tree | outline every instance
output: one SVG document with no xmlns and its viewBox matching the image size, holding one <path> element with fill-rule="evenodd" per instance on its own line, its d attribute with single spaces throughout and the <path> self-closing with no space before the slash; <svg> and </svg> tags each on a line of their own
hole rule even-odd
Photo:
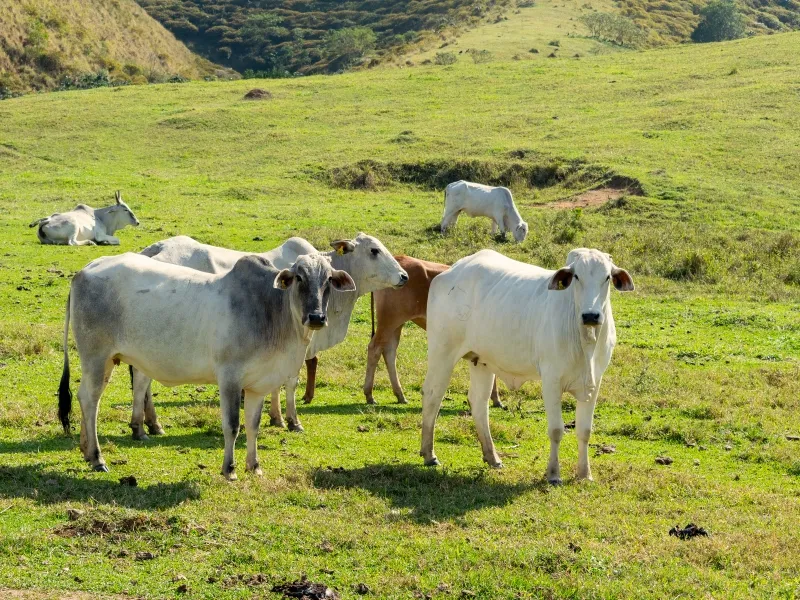
<svg viewBox="0 0 800 600">
<path fill-rule="evenodd" d="M 375 47 L 377 37 L 373 30 L 367 27 L 350 27 L 331 31 L 324 38 L 326 51 L 330 57 L 347 65 L 351 64 L 356 60 L 362 57 Z"/>
<path fill-rule="evenodd" d="M 700 11 L 701 20 L 691 35 L 691 39 L 696 42 L 713 42 L 737 39 L 745 36 L 745 20 L 732 0 L 714 0 Z"/>
</svg>

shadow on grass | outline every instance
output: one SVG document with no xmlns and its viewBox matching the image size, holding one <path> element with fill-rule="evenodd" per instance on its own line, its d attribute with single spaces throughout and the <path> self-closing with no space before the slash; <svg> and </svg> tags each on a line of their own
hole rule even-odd
<svg viewBox="0 0 800 600">
<path fill-rule="evenodd" d="M 130 435 L 106 435 L 100 430 L 99 435 L 100 446 L 107 461 L 114 461 L 114 455 L 106 453 L 105 446 L 111 442 L 119 451 L 127 449 L 172 447 L 208 449 L 223 449 L 223 438 L 221 430 L 205 428 L 192 433 L 182 434 L 170 434 L 168 429 L 166 434 L 161 436 L 152 436 L 146 441 L 133 440 Z M 11 442 L 0 442 L 0 455 L 16 453 L 74 451 L 78 453 L 79 436 L 77 432 L 69 436 L 57 434 L 51 436 Z"/>
<path fill-rule="evenodd" d="M 488 507 L 506 506 L 521 494 L 531 490 L 547 491 L 547 482 L 511 483 L 493 481 L 485 469 L 464 473 L 407 464 L 393 465 L 378 464 L 356 469 L 341 470 L 317 469 L 312 472 L 312 479 L 315 487 L 325 489 L 348 489 L 359 488 L 386 499 L 396 508 L 410 508 L 413 521 L 424 523 L 436 520 L 460 517 L 468 512 Z"/>
<path fill-rule="evenodd" d="M 57 471 L 48 470 L 41 464 L 19 466 L 0 466 L 0 497 L 9 498 L 27 498 L 41 504 L 49 504 L 73 501 L 118 505 L 138 509 L 161 509 L 175 506 L 187 500 L 199 499 L 200 495 L 200 487 L 196 482 L 186 481 L 138 487 L 122 486 L 117 479 L 109 480 L 101 475 L 88 472 L 82 475 L 71 476 Z"/>
</svg>

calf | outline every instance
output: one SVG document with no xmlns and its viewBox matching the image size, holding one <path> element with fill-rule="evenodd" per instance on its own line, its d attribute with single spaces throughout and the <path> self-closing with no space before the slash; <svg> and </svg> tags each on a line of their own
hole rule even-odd
<svg viewBox="0 0 800 600">
<path fill-rule="evenodd" d="M 461 180 L 450 184 L 445 188 L 445 208 L 440 228 L 443 234 L 457 222 L 459 214 L 463 212 L 472 217 L 481 216 L 489 217 L 492 221 L 492 234 L 496 233 L 499 227 L 500 234 L 505 235 L 506 231 L 511 231 L 514 238 L 517 242 L 523 242 L 528 232 L 528 224 L 523 220 L 514 203 L 510 190 L 504 187 L 493 187 Z"/>
<path fill-rule="evenodd" d="M 126 203 L 122 201 L 121 195 L 118 190 L 115 195 L 116 203 L 106 208 L 94 209 L 84 204 L 80 204 L 72 211 L 65 213 L 57 213 L 33 222 L 28 226 L 33 227 L 38 225 L 37 236 L 42 244 L 72 245 L 76 246 L 101 244 L 108 245 L 120 245 L 120 239 L 112 235 L 117 231 L 129 225 L 138 227 L 140 223 Z"/>
<path fill-rule="evenodd" d="M 406 273 L 378 239 L 360 232 L 354 239 L 333 241 L 330 245 L 335 249 L 325 254 L 335 268 L 349 273 L 355 282 L 356 292 L 332 297 L 327 327 L 315 335 L 308 347 L 306 356 L 307 378 L 305 401 L 310 403 L 314 394 L 317 359 L 317 354 L 338 344 L 345 338 L 355 302 L 360 295 L 388 287 L 402 287 L 409 280 Z M 143 250 L 143 254 L 156 260 L 216 273 L 225 273 L 242 257 L 248 253 L 202 244 L 186 236 L 178 236 L 157 243 Z M 137 375 L 133 370 L 134 409 L 131 425 L 135 439 L 146 438 L 142 423 L 146 422 L 151 433 L 162 433 L 153 405 L 149 379 Z M 310 243 L 300 237 L 293 237 L 277 248 L 258 255 L 269 260 L 277 268 L 289 267 L 300 255 L 317 252 Z M 304 431 L 296 412 L 295 393 L 298 380 L 297 373 L 286 381 L 286 410 L 289 429 L 293 431 Z M 279 389 L 272 393 L 270 412 L 270 423 L 275 426 L 284 426 L 279 397 Z"/>
<path fill-rule="evenodd" d="M 367 367 L 363 390 L 368 404 L 375 404 L 373 393 L 375 371 L 382 355 L 384 359 L 394 393 L 400 405 L 407 402 L 396 371 L 396 357 L 403 326 L 409 320 L 426 330 L 427 305 L 429 289 L 433 278 L 449 269 L 448 265 L 426 261 L 401 255 L 394 258 L 409 275 L 409 283 L 402 288 L 379 290 L 373 293 L 373 319 L 377 318 L 377 328 L 373 327 L 373 335 L 368 346 Z M 495 382 L 492 389 L 492 400 L 495 407 L 504 408 L 499 399 Z"/>
<path fill-rule="evenodd" d="M 439 464 L 434 452 L 434 424 L 455 364 L 462 357 L 470 358 L 470 385 L 468 397 L 485 461 L 492 467 L 502 467 L 489 430 L 487 403 L 494 374 L 515 390 L 527 380 L 541 379 L 551 447 L 546 476 L 553 485 L 561 482 L 558 452 L 564 429 L 561 411 L 561 396 L 566 390 L 576 398 L 576 432 L 578 440 L 578 478 L 591 479 L 588 450 L 594 410 L 602 376 L 610 362 L 616 338 L 610 299 L 610 286 L 622 291 L 634 290 L 634 284 L 629 274 L 613 264 L 610 256 L 597 250 L 577 249 L 569 253 L 566 267 L 552 271 L 515 261 L 491 250 L 483 250 L 459 261 L 432 281 L 428 302 L 428 370 L 423 389 L 422 455 L 427 466 Z"/>
<path fill-rule="evenodd" d="M 82 370 L 79 398 L 82 414 L 80 449 L 96 471 L 107 471 L 97 440 L 97 417 L 99 400 L 115 364 L 126 362 L 148 377 L 169 385 L 215 383 L 219 386 L 225 449 L 222 474 L 234 480 L 234 445 L 239 429 L 240 397 L 244 394 L 247 441 L 247 469 L 259 474 L 256 440 L 264 398 L 300 369 L 313 333 L 325 326 L 331 290 L 352 291 L 356 287 L 348 273 L 333 268 L 328 258 L 319 254 L 301 255 L 291 268 L 278 270 L 262 257 L 243 256 L 226 275 L 216 275 L 155 261 L 138 254 L 128 253 L 93 261 L 73 278 L 67 308 L 64 335 L 64 366 L 59 392 L 59 415 L 66 433 L 70 428 L 71 394 L 69 387 L 68 332 L 71 318 Z"/>
</svg>

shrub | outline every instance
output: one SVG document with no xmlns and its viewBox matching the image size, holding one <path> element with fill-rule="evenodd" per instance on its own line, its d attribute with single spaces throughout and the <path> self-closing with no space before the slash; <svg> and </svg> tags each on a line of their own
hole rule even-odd
<svg viewBox="0 0 800 600">
<path fill-rule="evenodd" d="M 492 52 L 485 50 L 470 50 L 469 52 L 475 64 L 490 62 L 493 58 Z"/>
<path fill-rule="evenodd" d="M 368 52 L 374 49 L 377 37 L 373 30 L 367 27 L 351 27 L 342 29 L 330 31 L 324 38 L 326 51 L 330 57 L 343 63 L 348 66 L 358 59 L 362 57 Z"/>
<path fill-rule="evenodd" d="M 453 52 L 437 52 L 434 58 L 434 63 L 438 65 L 451 65 L 457 62 L 457 55 Z"/>
<path fill-rule="evenodd" d="M 636 25 L 631 19 L 612 13 L 598 13 L 585 14 L 580 19 L 589 30 L 590 36 L 596 38 L 612 42 L 622 46 L 630 46 L 639 44 L 645 39 L 645 32 Z"/>
<path fill-rule="evenodd" d="M 714 0 L 700 11 L 701 20 L 690 36 L 693 41 L 701 43 L 731 40 L 740 38 L 745 35 L 745 22 L 743 16 L 731 0 Z"/>
<path fill-rule="evenodd" d="M 57 89 L 61 91 L 70 90 L 79 90 L 103 87 L 109 87 L 125 85 L 127 82 L 119 80 L 113 80 L 107 70 L 102 69 L 94 73 L 85 73 L 77 75 L 65 75 L 61 80 Z"/>
</svg>

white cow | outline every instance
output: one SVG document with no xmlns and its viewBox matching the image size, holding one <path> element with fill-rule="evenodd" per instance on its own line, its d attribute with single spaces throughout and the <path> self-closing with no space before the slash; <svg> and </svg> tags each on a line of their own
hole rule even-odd
<svg viewBox="0 0 800 600">
<path fill-rule="evenodd" d="M 491 250 L 484 250 L 458 261 L 452 268 L 433 279 L 428 300 L 428 370 L 423 389 L 423 421 L 421 454 L 427 465 L 438 465 L 433 446 L 434 425 L 455 364 L 463 357 L 471 359 L 469 401 L 485 460 L 491 467 L 502 467 L 489 430 L 487 401 L 495 374 L 514 390 L 526 381 L 541 378 L 551 449 L 546 476 L 553 485 L 561 482 L 558 452 L 564 429 L 561 411 L 561 396 L 566 390 L 576 398 L 576 432 L 578 440 L 578 478 L 591 479 L 588 450 L 594 410 L 602 376 L 610 362 L 616 338 L 610 299 L 611 285 L 622 291 L 631 291 L 635 287 L 629 274 L 613 264 L 610 256 L 597 250 L 580 248 L 569 252 L 566 267 L 553 271 L 515 261 Z"/>
<path fill-rule="evenodd" d="M 457 222 L 459 214 L 463 212 L 472 217 L 482 216 L 489 217 L 492 221 L 492 234 L 496 233 L 499 227 L 500 234 L 505 235 L 506 231 L 511 231 L 515 240 L 520 243 L 526 238 L 528 231 L 528 225 L 522 218 L 514 203 L 510 189 L 503 187 L 493 187 L 461 180 L 449 184 L 445 190 L 445 207 L 440 229 L 443 234 Z"/>
<path fill-rule="evenodd" d="M 101 455 L 97 437 L 98 402 L 116 363 L 125 362 L 149 377 L 168 385 L 215 383 L 219 385 L 225 450 L 222 473 L 234 480 L 234 444 L 239 431 L 240 398 L 243 391 L 247 440 L 247 469 L 259 473 L 256 440 L 264 397 L 300 370 L 313 332 L 325 327 L 330 298 L 338 296 L 338 291 L 353 291 L 356 285 L 347 273 L 333 268 L 328 258 L 318 253 L 300 256 L 291 268 L 278 270 L 259 256 L 244 256 L 224 275 L 202 273 L 192 269 L 151 260 L 139 254 L 127 253 L 95 260 L 77 274 L 71 284 L 64 330 L 64 368 L 59 389 L 59 415 L 66 433 L 70 428 L 71 395 L 69 387 L 68 332 L 71 319 L 82 368 L 79 398 L 82 413 L 81 444 L 85 459 L 98 471 L 108 471 Z"/>
<path fill-rule="evenodd" d="M 327 327 L 315 334 L 308 347 L 306 361 L 308 372 L 306 402 L 312 401 L 309 391 L 314 389 L 318 353 L 339 344 L 345 338 L 354 306 L 358 296 L 389 287 L 401 288 L 408 280 L 408 275 L 378 239 L 360 232 L 354 240 L 341 240 L 330 243 L 334 250 L 324 254 L 330 259 L 333 267 L 348 272 L 355 282 L 356 293 L 336 294 L 331 300 Z M 239 259 L 248 253 L 202 244 L 187 236 L 176 236 L 156 243 L 144 249 L 141 253 L 156 260 L 213 273 L 227 273 Z M 134 439 L 146 439 L 143 424 L 146 423 L 151 434 L 160 434 L 164 431 L 158 423 L 150 388 L 150 380 L 132 369 L 134 404 L 131 425 Z M 257 255 L 268 260 L 277 268 L 289 268 L 300 255 L 318 252 L 310 243 L 300 237 L 293 237 L 277 248 Z M 297 373 L 286 381 L 286 411 L 289 430 L 304 431 L 296 412 L 295 393 L 298 382 Z M 284 427 L 278 388 L 271 394 L 270 423 L 275 426 Z"/>
<path fill-rule="evenodd" d="M 38 225 L 37 236 L 42 244 L 51 244 L 76 246 L 101 244 L 106 245 L 120 245 L 120 240 L 112 234 L 128 225 L 139 226 L 139 221 L 126 203 L 122 201 L 121 194 L 118 190 L 115 194 L 116 203 L 111 206 L 99 209 L 94 209 L 84 204 L 80 204 L 72 211 L 65 213 L 58 213 L 32 222 L 28 227 L 34 227 Z"/>
</svg>

